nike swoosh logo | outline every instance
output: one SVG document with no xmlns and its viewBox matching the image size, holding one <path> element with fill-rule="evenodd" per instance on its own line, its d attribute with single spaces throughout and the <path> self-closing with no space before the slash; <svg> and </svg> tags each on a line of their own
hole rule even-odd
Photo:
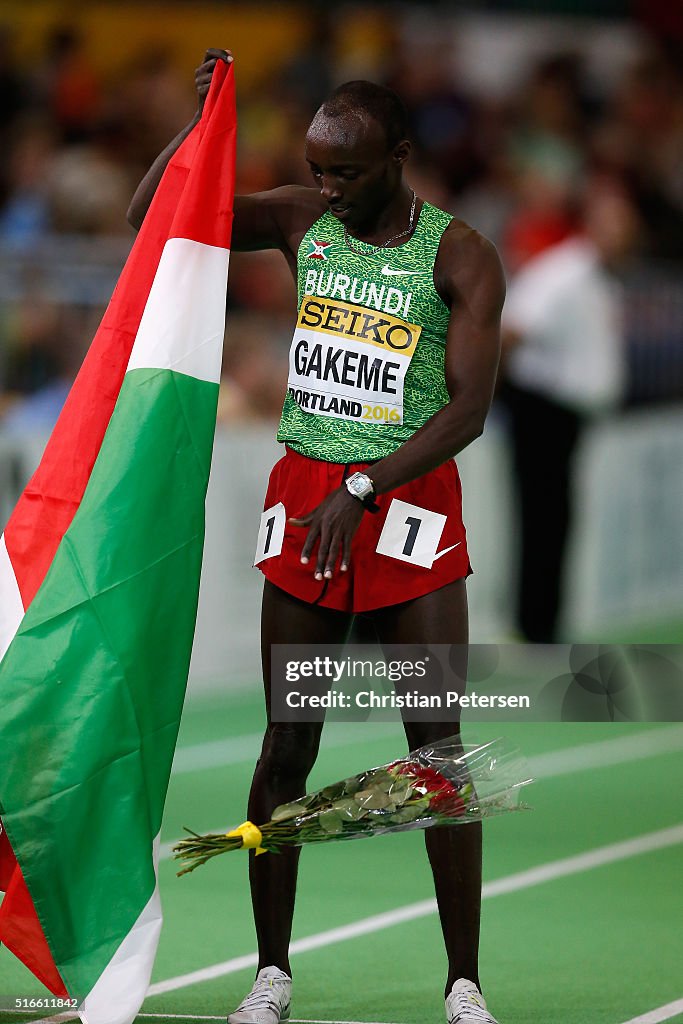
<svg viewBox="0 0 683 1024">
<path fill-rule="evenodd" d="M 435 556 L 434 561 L 458 547 L 462 542 L 457 542 L 457 543 L 439 552 Z"/>
<path fill-rule="evenodd" d="M 414 276 L 420 272 L 414 272 L 397 269 L 390 268 L 389 266 L 385 265 L 381 270 L 382 275 L 387 276 Z"/>
</svg>

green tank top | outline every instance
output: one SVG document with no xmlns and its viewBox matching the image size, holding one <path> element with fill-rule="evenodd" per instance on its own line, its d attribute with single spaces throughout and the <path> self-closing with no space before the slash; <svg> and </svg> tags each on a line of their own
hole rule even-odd
<svg viewBox="0 0 683 1024">
<path fill-rule="evenodd" d="M 412 237 L 404 245 L 381 249 L 353 238 L 354 253 L 346 246 L 343 225 L 328 211 L 305 234 L 297 255 L 298 318 L 290 349 L 288 386 L 277 437 L 297 452 L 312 458 L 338 463 L 378 460 L 391 453 L 449 401 L 444 372 L 445 344 L 449 310 L 434 288 L 433 269 L 441 237 L 453 216 L 424 202 Z"/>
</svg>

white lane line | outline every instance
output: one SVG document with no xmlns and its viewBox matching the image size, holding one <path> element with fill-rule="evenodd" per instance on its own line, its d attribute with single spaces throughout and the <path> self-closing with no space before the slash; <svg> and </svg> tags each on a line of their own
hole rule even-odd
<svg viewBox="0 0 683 1024">
<path fill-rule="evenodd" d="M 632 736 L 623 736 L 612 739 L 589 743 L 532 756 L 526 759 L 529 769 L 536 778 L 551 778 L 573 773 L 577 771 L 606 767 L 676 752 L 683 751 L 683 725 L 677 724 L 672 726 L 653 730 L 641 731 Z"/>
<path fill-rule="evenodd" d="M 669 727 L 639 732 L 635 735 L 584 744 L 530 757 L 529 764 L 539 776 L 552 777 L 573 772 L 584 757 L 588 758 L 585 764 L 586 769 L 617 764 L 628 760 L 646 758 L 653 754 L 674 752 L 683 746 L 683 726 L 677 724 Z M 212 741 L 178 748 L 174 758 L 172 772 L 176 775 L 254 761 L 264 735 L 260 732 L 247 735 Z M 372 732 L 365 730 L 365 723 L 354 723 L 344 729 L 341 723 L 330 723 L 324 741 L 327 750 L 364 742 L 370 742 L 396 733 L 398 723 L 373 723 Z"/>
<path fill-rule="evenodd" d="M 579 745 L 526 758 L 527 771 L 536 779 L 548 779 L 587 770 L 656 757 L 683 750 L 683 724 L 670 727 L 640 732 L 632 737 L 623 737 Z M 162 844 L 160 848 L 160 861 L 172 858 L 172 848 L 180 840 L 176 839 Z M 218 833 L 231 827 L 227 822 L 207 831 Z M 184 748 L 193 752 L 193 758 L 202 750 L 201 746 Z M 341 746 L 346 745 L 346 741 L 341 737 L 332 745 Z M 244 741 L 251 743 L 254 737 L 243 737 Z M 223 746 L 227 743 L 239 743 L 235 741 L 219 741 Z M 181 771 L 189 771 L 195 768 L 181 768 Z M 213 766 L 229 762 L 215 762 Z M 258 734 L 259 743 L 262 737 Z"/>
<path fill-rule="evenodd" d="M 549 881 L 575 874 L 640 855 L 683 843 L 683 824 L 675 826 L 591 850 L 584 853 L 565 858 L 542 865 L 499 879 L 484 884 L 482 891 L 484 898 L 515 892 Z"/>
<path fill-rule="evenodd" d="M 141 1018 L 162 1019 L 211 1021 L 216 1020 L 225 1021 L 225 1015 L 203 1015 L 195 1014 L 157 1013 L 145 1012 L 137 1014 L 136 1020 Z M 351 1021 L 304 1019 L 291 1018 L 288 1024 L 391 1024 L 391 1022 Z M 26 1024 L 58 1024 L 58 1022 L 75 1019 L 79 1016 L 69 1011 L 33 1021 L 26 1022 Z M 0 1010 L 0 1016 L 2 1013 L 21 1014 L 27 1011 L 18 1009 Z"/>
<path fill-rule="evenodd" d="M 165 1013 L 149 1013 L 139 1013 L 136 1018 L 174 1019 L 187 1020 L 216 1020 L 225 1021 L 225 1015 L 197 1015 Z M 390 1024 L 390 1022 L 369 1022 L 349 1021 L 301 1019 L 289 1018 L 289 1024 Z"/>
<path fill-rule="evenodd" d="M 246 735 L 206 742 L 177 748 L 173 762 L 172 774 L 177 775 L 224 766 L 256 761 L 263 738 L 263 731 Z M 366 723 L 353 723 L 345 727 L 340 723 L 331 723 L 327 726 L 324 742 L 326 750 L 364 742 L 373 742 L 384 737 L 396 734 L 398 723 L 373 723 L 372 730 L 361 728 Z"/>
<path fill-rule="evenodd" d="M 683 997 L 670 1003 L 650 1011 L 642 1015 L 625 1022 L 623 1024 L 659 1024 L 683 1013 Z"/>
<path fill-rule="evenodd" d="M 629 858 L 644 853 L 683 843 L 683 825 L 678 825 L 622 842 L 608 845 L 571 857 L 551 862 L 486 883 L 481 890 L 483 899 L 511 893 L 549 881 Z M 436 900 L 428 899 L 303 938 L 291 942 L 290 953 L 294 954 L 313 950 L 380 931 L 389 927 L 428 916 L 436 912 Z M 251 953 L 153 984 L 148 991 L 148 997 L 154 996 L 227 975 L 258 964 L 258 953 Z"/>
</svg>

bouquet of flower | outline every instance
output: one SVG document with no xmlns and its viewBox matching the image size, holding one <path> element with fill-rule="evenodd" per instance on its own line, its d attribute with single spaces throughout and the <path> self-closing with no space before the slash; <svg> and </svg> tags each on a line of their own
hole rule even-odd
<svg viewBox="0 0 683 1024">
<path fill-rule="evenodd" d="M 361 773 L 276 808 L 270 821 L 259 826 L 247 821 L 234 830 L 224 834 L 199 835 L 186 828 L 191 835 L 174 846 L 174 856 L 185 864 L 179 875 L 190 872 L 214 856 L 231 850 L 255 848 L 257 854 L 280 851 L 284 847 L 331 840 L 350 839 L 434 826 L 463 824 L 524 806 L 519 803 L 519 789 L 532 781 L 526 774 L 522 756 L 500 739 L 478 746 L 462 744 L 459 737 L 451 737 L 423 747 L 396 761 Z"/>
</svg>

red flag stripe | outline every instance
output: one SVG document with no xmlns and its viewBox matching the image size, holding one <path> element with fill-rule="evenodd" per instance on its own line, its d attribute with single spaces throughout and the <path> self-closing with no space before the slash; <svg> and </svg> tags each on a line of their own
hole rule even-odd
<svg viewBox="0 0 683 1024">
<path fill-rule="evenodd" d="M 219 88 L 211 90 L 203 120 L 174 155 L 164 175 L 164 188 L 158 189 L 102 321 L 47 446 L 40 465 L 20 499 L 5 529 L 5 541 L 25 609 L 42 583 L 56 550 L 80 503 L 116 402 L 145 305 L 167 238 L 182 237 L 214 245 L 229 246 L 232 214 L 220 188 L 199 193 L 197 200 L 188 210 L 186 202 L 178 212 L 178 200 L 190 176 L 203 173 L 204 152 L 192 163 L 204 131 L 218 133 L 224 129 L 207 124 Z M 225 164 L 211 169 L 217 181 L 226 180 L 230 165 L 226 147 Z M 224 86 L 234 92 L 234 77 L 229 73 Z"/>
<path fill-rule="evenodd" d="M 6 894 L 0 907 L 0 937 L 2 941 L 55 996 L 67 997 L 68 993 L 55 964 L 26 886 L 23 876 L 8 843 L 9 853 L 2 857 L 4 862 L 14 861 L 14 869 L 6 890 Z"/>
<path fill-rule="evenodd" d="M 0 893 L 7 892 L 16 866 L 16 859 L 14 855 L 5 832 L 0 829 Z"/>
<path fill-rule="evenodd" d="M 44 452 L 41 463 L 23 493 L 4 531 L 5 544 L 24 608 L 28 608 L 44 580 L 59 545 L 79 507 L 116 403 L 141 319 L 166 241 L 171 237 L 181 237 L 229 248 L 233 205 L 224 202 L 221 188 L 203 192 L 191 208 L 178 211 L 178 202 L 189 178 L 199 172 L 203 161 L 195 159 L 199 144 L 206 130 L 217 135 L 225 129 L 208 123 L 219 92 L 223 87 L 234 93 L 233 69 L 218 64 L 201 121 L 171 159 L 133 247 L 104 316 Z M 5 897 L 0 907 L 0 940 L 56 995 L 67 996 L 16 858 L 3 831 L 0 844 L 0 880 L 4 880 Z M 219 182 L 231 173 L 230 158 L 226 152 L 225 164 L 210 169 Z"/>
</svg>

